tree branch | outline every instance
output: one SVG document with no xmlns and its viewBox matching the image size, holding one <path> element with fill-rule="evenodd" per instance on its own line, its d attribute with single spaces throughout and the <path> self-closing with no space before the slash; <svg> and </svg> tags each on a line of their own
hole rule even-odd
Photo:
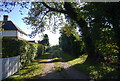
<svg viewBox="0 0 120 81">
<path fill-rule="evenodd" d="M 41 20 L 42 21 L 45 16 L 49 11 L 50 10 L 46 11 L 46 12 L 43 16 Z"/>
<path fill-rule="evenodd" d="M 67 14 L 65 10 L 57 10 L 59 9 L 52 8 L 45 3 L 46 2 L 41 2 L 43 5 L 51 11 L 59 12 L 62 13 Z"/>
</svg>

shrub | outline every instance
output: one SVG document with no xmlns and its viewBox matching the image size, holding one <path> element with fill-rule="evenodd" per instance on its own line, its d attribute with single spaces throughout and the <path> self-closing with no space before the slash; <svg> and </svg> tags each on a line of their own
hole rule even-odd
<svg viewBox="0 0 120 81">
<path fill-rule="evenodd" d="M 37 58 L 39 58 L 44 52 L 44 46 L 40 44 L 38 45 L 37 54 Z"/>
<path fill-rule="evenodd" d="M 19 51 L 21 50 L 19 50 L 20 44 L 18 41 L 20 41 L 13 38 L 8 38 L 4 37 L 2 40 L 2 56 L 3 58 L 16 56 L 21 54 L 20 53 Z"/>
<path fill-rule="evenodd" d="M 21 69 L 22 67 L 27 65 L 28 64 L 37 57 L 41 55 L 42 55 L 42 54 L 44 50 L 44 46 L 39 44 L 31 43 L 27 41 L 23 40 L 19 40 L 14 38 L 10 38 L 4 37 L 2 40 L 2 58 L 11 57 L 15 56 L 20 55 L 20 65 Z"/>
</svg>

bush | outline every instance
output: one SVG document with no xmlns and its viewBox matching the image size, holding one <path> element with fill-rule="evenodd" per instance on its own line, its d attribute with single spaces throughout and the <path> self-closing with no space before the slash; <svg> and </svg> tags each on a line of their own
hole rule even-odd
<svg viewBox="0 0 120 81">
<path fill-rule="evenodd" d="M 37 58 L 39 58 L 44 52 L 44 46 L 40 44 L 38 45 Z"/>
<path fill-rule="evenodd" d="M 21 54 L 20 53 L 19 51 L 21 51 L 19 49 L 20 45 L 19 40 L 17 40 L 13 38 L 6 38 L 6 37 L 2 39 L 2 56 L 3 58 L 16 56 Z"/>
<path fill-rule="evenodd" d="M 14 38 L 10 38 L 4 37 L 2 40 L 2 58 L 11 57 L 15 56 L 20 55 L 20 67 L 26 66 L 28 64 L 37 57 L 40 57 L 38 56 L 42 55 L 44 47 L 43 45 L 32 43 L 26 41 L 20 40 Z"/>
</svg>

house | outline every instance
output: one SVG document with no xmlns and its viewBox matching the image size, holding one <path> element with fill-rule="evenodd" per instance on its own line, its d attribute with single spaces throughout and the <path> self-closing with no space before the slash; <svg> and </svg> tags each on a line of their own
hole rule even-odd
<svg viewBox="0 0 120 81">
<path fill-rule="evenodd" d="M 0 21 L 3 23 L 2 27 L 4 31 L 1 32 L 1 36 L 4 37 L 9 37 L 16 38 L 20 40 L 26 40 L 27 34 L 23 31 L 11 21 L 8 20 L 8 15 L 4 15 L 3 20 L 4 21 Z"/>
</svg>

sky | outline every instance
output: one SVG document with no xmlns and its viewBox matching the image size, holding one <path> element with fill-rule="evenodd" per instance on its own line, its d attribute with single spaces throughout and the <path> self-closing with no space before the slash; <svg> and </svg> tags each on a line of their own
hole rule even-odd
<svg viewBox="0 0 120 81">
<path fill-rule="evenodd" d="M 18 6 L 14 8 L 12 12 L 8 13 L 4 12 L 0 12 L 0 21 L 4 20 L 3 19 L 3 15 L 8 15 L 9 16 L 8 20 L 10 20 L 17 26 L 21 29 L 28 34 L 30 34 L 32 30 L 31 30 L 29 25 L 27 25 L 23 22 L 22 18 L 27 17 L 27 14 L 28 10 L 24 9 L 25 10 L 21 10 L 24 12 L 22 16 L 19 11 L 20 9 L 20 7 Z M 60 33 L 59 35 L 59 30 L 57 30 L 55 34 L 51 32 L 48 30 L 47 29 L 44 33 L 44 34 L 48 34 L 49 40 L 51 46 L 59 44 L 59 39 Z M 27 40 L 41 40 L 41 37 L 40 36 L 36 36 L 36 37 L 32 39 L 28 37 Z"/>
</svg>

